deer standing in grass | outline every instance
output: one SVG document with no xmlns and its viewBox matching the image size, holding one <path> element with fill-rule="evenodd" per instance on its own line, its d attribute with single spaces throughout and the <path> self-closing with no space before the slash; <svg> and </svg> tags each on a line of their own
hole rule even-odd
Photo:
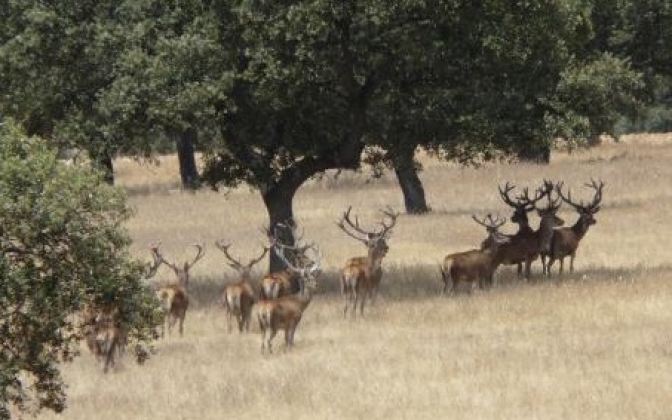
<svg viewBox="0 0 672 420">
<path fill-rule="evenodd" d="M 187 310 L 189 305 L 188 287 L 190 278 L 189 274 L 191 269 L 204 255 L 204 250 L 202 244 L 194 244 L 197 250 L 197 254 L 191 262 L 185 261 L 182 266 L 168 262 L 161 253 L 158 246 L 152 249 L 155 258 L 165 264 L 172 269 L 177 278 L 177 283 L 161 287 L 156 291 L 156 295 L 166 315 L 166 319 L 162 331 L 162 337 L 165 332 L 165 326 L 167 323 L 169 335 L 177 322 L 180 336 L 183 336 L 183 328 Z"/>
<path fill-rule="evenodd" d="M 232 328 L 233 317 L 237 320 L 239 332 L 248 331 L 253 307 L 257 300 L 256 295 L 251 284 L 251 271 L 253 267 L 263 259 L 270 248 L 264 247 L 262 253 L 256 258 L 251 259 L 247 264 L 243 264 L 231 256 L 229 252 L 230 244 L 226 244 L 221 240 L 216 242 L 217 248 L 221 250 L 226 258 L 229 262 L 229 266 L 238 272 L 239 276 L 239 280 L 232 284 L 225 286 L 222 295 L 222 303 L 227 311 L 228 325 L 228 332 L 231 332 Z"/>
<path fill-rule="evenodd" d="M 295 250 L 296 247 L 281 246 L 277 244 L 274 245 L 276 253 L 286 265 L 290 269 L 298 275 L 301 290 L 296 294 L 269 299 L 261 299 L 257 305 L 257 315 L 262 337 L 262 343 L 261 350 L 263 354 L 265 350 L 272 354 L 272 340 L 280 330 L 285 330 L 285 350 L 293 348 L 295 334 L 304 312 L 311 302 L 314 289 L 317 287 L 317 278 L 321 273 L 321 254 L 314 244 L 307 247 L 314 253 L 314 258 L 304 257 L 294 262 L 290 261 L 286 254 L 287 251 Z"/>
<path fill-rule="evenodd" d="M 441 273 L 444 284 L 443 295 L 447 293 L 450 284 L 450 293 L 454 294 L 459 284 L 463 282 L 476 283 L 482 290 L 486 285 L 491 285 L 495 270 L 501 262 L 502 255 L 501 250 L 503 245 L 507 244 L 511 238 L 499 232 L 499 228 L 505 223 L 505 219 L 489 215 L 481 221 L 475 216 L 471 216 L 477 223 L 485 227 L 489 235 L 487 239 L 487 245 L 482 248 L 450 254 L 445 257 L 441 269 Z"/>
<path fill-rule="evenodd" d="M 269 273 L 262 278 L 260 288 L 259 296 L 263 299 L 268 299 L 291 295 L 299 292 L 300 287 L 299 276 L 297 272 L 288 267 L 280 271 Z M 305 258 L 304 253 L 309 246 L 299 247 L 285 247 L 284 250 L 290 254 L 284 256 L 295 264 Z M 298 232 L 297 225 L 293 222 L 289 222 L 280 225 L 280 226 L 291 230 L 295 242 L 298 243 L 302 240 L 302 234 Z M 271 229 L 266 229 L 265 232 L 272 247 L 280 244 L 278 232 L 272 232 Z"/>
<path fill-rule="evenodd" d="M 576 252 L 581 241 L 587 232 L 590 226 L 596 224 L 595 214 L 599 211 L 602 198 L 602 192 L 605 182 L 592 180 L 590 184 L 584 184 L 595 192 L 591 202 L 587 203 L 581 202 L 574 202 L 571 198 L 571 192 L 569 189 L 566 197 L 562 192 L 562 185 L 558 185 L 557 189 L 558 193 L 564 202 L 572 206 L 578 213 L 579 217 L 573 226 L 555 230 L 551 239 L 550 246 L 542 255 L 542 262 L 545 262 L 546 257 L 549 257 L 548 265 L 544 264 L 546 276 L 550 276 L 552 266 L 556 260 L 560 260 L 559 274 L 562 275 L 564 262 L 565 257 L 570 256 L 570 273 L 573 272 Z"/>
<path fill-rule="evenodd" d="M 351 305 L 354 317 L 359 302 L 360 316 L 363 316 L 363 311 L 367 297 L 373 302 L 377 294 L 382 276 L 382 261 L 389 249 L 387 242 L 396 223 L 398 215 L 389 208 L 382 210 L 383 216 L 380 229 L 371 231 L 363 230 L 356 217 L 354 221 L 350 218 L 351 207 L 349 207 L 337 224 L 347 235 L 363 243 L 367 248 L 367 255 L 349 259 L 341 272 L 341 291 L 345 298 L 343 314 L 346 318 L 348 309 Z M 389 223 L 386 223 L 385 217 L 389 219 Z"/>
<path fill-rule="evenodd" d="M 510 241 L 502 245 L 500 251 L 501 265 L 517 264 L 519 278 L 523 272 L 521 264 L 525 263 L 524 277 L 529 280 L 531 275 L 531 263 L 539 258 L 540 254 L 549 247 L 554 228 L 562 226 L 565 222 L 556 214 L 561 204 L 560 197 L 553 198 L 554 184 L 550 181 L 544 180 L 543 186 L 537 189 L 534 198 L 530 198 L 527 189 L 519 196 L 515 202 L 508 196 L 509 186 L 504 190 L 500 189 L 500 194 L 505 202 L 516 209 L 511 221 L 518 223 L 520 227 L 518 232 L 510 237 Z M 540 219 L 538 230 L 531 229 L 526 215 L 530 210 L 535 208 Z M 546 196 L 548 203 L 543 207 L 539 207 L 538 202 Z"/>
</svg>

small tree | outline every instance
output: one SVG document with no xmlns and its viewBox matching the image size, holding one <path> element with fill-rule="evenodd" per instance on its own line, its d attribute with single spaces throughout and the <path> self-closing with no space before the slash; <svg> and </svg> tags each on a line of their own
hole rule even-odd
<svg viewBox="0 0 672 420">
<path fill-rule="evenodd" d="M 68 166 L 57 161 L 57 152 L 49 147 L 43 139 L 25 136 L 14 123 L 5 121 L 0 128 L 0 291 L 0 418 L 9 418 L 11 406 L 19 412 L 38 411 L 44 408 L 59 412 L 65 408 L 65 388 L 59 367 L 59 362 L 71 360 L 77 355 L 81 334 L 72 315 L 89 303 L 114 305 L 119 308 L 121 325 L 128 331 L 129 345 L 133 343 L 138 362 L 145 361 L 159 319 L 156 305 L 147 287 L 142 284 L 144 266 L 133 260 L 128 251 L 130 240 L 122 225 L 132 215 L 123 193 L 105 184 L 100 173 L 91 169 Z"/>
</svg>

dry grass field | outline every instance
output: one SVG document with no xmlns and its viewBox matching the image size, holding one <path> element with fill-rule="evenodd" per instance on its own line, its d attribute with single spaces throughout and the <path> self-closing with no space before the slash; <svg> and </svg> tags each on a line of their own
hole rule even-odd
<svg viewBox="0 0 672 420">
<path fill-rule="evenodd" d="M 392 237 L 379 299 L 363 319 L 344 319 L 336 272 L 348 257 L 364 253 L 363 246 L 346 236 L 334 223 L 350 204 L 363 223 L 371 226 L 378 221 L 378 209 L 387 205 L 401 211 L 402 198 L 394 176 L 368 182 L 365 175 L 348 173 L 311 182 L 300 190 L 295 201 L 295 214 L 307 237 L 321 245 L 326 272 L 299 328 L 294 351 L 262 355 L 256 321 L 249 334 L 227 333 L 224 311 L 218 304 L 220 289 L 235 276 L 214 244 L 218 238 L 232 242 L 231 253 L 245 260 L 257 255 L 265 241 L 259 230 L 268 220 L 258 193 L 242 189 L 225 194 L 206 191 L 193 194 L 178 191 L 175 162 L 167 157 L 158 167 L 118 161 L 118 183 L 127 188 L 137 215 L 128 225 L 138 257 L 149 261 L 148 243 L 160 239 L 166 258 L 181 261 L 192 257 L 191 243 L 206 243 L 206 256 L 191 270 L 193 302 L 186 319 L 184 338 L 174 335 L 157 343 L 157 354 L 141 367 L 128 358 L 117 370 L 104 376 L 89 353 L 63 368 L 68 387 L 69 408 L 59 416 L 44 412 L 39 419 L 400 419 L 668 419 L 672 417 L 672 249 L 667 242 L 672 233 L 672 134 L 656 136 L 634 136 L 587 151 L 554 154 L 549 166 L 490 164 L 474 170 L 427 159 L 421 175 L 433 213 L 425 216 L 400 216 Z M 592 193 L 582 185 L 593 177 L 605 180 L 604 199 L 598 219 L 581 244 L 573 274 L 549 280 L 539 279 L 540 263 L 532 265 L 537 282 L 519 282 L 510 266 L 497 271 L 498 284 L 492 290 L 442 298 L 438 264 L 446 253 L 477 247 L 486 232 L 471 220 L 471 214 L 510 213 L 497 194 L 497 186 L 508 180 L 519 186 L 537 186 L 543 178 L 562 180 L 572 188 L 572 198 L 591 199 Z M 577 217 L 573 210 L 564 205 L 559 214 L 571 225 Z M 173 273 L 163 267 L 154 281 L 171 282 Z M 276 350 L 281 350 L 282 336 L 275 337 Z M 265 260 L 256 271 L 258 277 L 267 266 Z"/>
</svg>

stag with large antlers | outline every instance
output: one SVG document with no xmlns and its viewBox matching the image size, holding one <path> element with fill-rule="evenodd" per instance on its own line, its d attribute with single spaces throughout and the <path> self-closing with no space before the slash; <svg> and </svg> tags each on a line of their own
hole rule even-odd
<svg viewBox="0 0 672 420">
<path fill-rule="evenodd" d="M 237 320 L 239 332 L 249 331 L 249 327 L 253 305 L 258 301 L 251 284 L 251 273 L 252 267 L 258 263 L 265 257 L 270 248 L 264 247 L 262 253 L 256 258 L 251 259 L 247 264 L 243 264 L 238 260 L 232 257 L 229 251 L 230 245 L 220 240 L 216 242 L 217 248 L 221 250 L 226 258 L 229 262 L 229 266 L 238 272 L 240 276 L 238 281 L 232 284 L 226 285 L 222 294 L 222 302 L 227 312 L 228 324 L 228 331 L 231 333 L 233 318 Z"/>
<path fill-rule="evenodd" d="M 573 201 L 571 197 L 571 191 L 568 190 L 566 197 L 562 192 L 562 184 L 557 187 L 558 193 L 564 202 L 573 207 L 579 215 L 579 217 L 573 226 L 555 230 L 552 236 L 549 249 L 542 253 L 542 262 L 545 262 L 545 257 L 549 258 L 548 265 L 544 264 L 546 274 L 550 276 L 552 266 L 556 260 L 560 260 L 559 275 L 563 273 L 564 258 L 570 256 L 570 272 L 573 272 L 576 252 L 581 241 L 587 232 L 590 226 L 596 224 L 595 214 L 599 211 L 602 198 L 602 192 L 605 182 L 592 180 L 590 184 L 584 184 L 595 192 L 592 201 L 588 203 Z"/>
<path fill-rule="evenodd" d="M 292 263 L 285 253 L 298 247 L 281 246 L 275 248 L 276 253 L 290 270 L 294 271 L 298 276 L 300 284 L 300 290 L 298 294 L 271 299 L 260 300 L 257 306 L 257 314 L 262 337 L 262 354 L 266 349 L 270 354 L 272 350 L 272 340 L 280 330 L 285 330 L 285 350 L 293 348 L 295 333 L 304 312 L 312 300 L 313 291 L 317 286 L 317 278 L 321 273 L 321 255 L 319 249 L 312 243 L 305 250 L 309 249 L 315 254 L 313 258 L 306 257 Z"/>
<path fill-rule="evenodd" d="M 286 266 L 283 270 L 269 273 L 262 278 L 260 289 L 260 298 L 264 299 L 268 299 L 291 295 L 299 292 L 300 286 L 299 277 L 297 272 Z M 297 247 L 291 247 L 282 245 L 277 231 L 272 231 L 266 228 L 265 232 L 273 249 L 283 249 L 286 254 L 283 254 L 285 258 L 291 261 L 295 264 L 300 263 L 305 258 L 304 253 L 309 246 Z M 296 243 L 298 243 L 302 240 L 303 234 L 299 232 L 294 222 L 279 224 L 279 227 L 290 230 Z"/>
<path fill-rule="evenodd" d="M 362 317 L 366 299 L 375 300 L 382 276 L 382 261 L 389 249 L 387 242 L 396 223 L 399 214 L 392 211 L 390 207 L 381 211 L 384 217 L 380 222 L 381 226 L 378 230 L 368 231 L 361 227 L 357 218 L 353 221 L 350 215 L 352 207 L 349 207 L 337 224 L 347 235 L 363 243 L 367 248 L 367 255 L 349 259 L 341 272 L 341 291 L 345 298 L 343 313 L 346 318 L 348 309 L 351 305 L 353 317 L 355 315 L 358 302 Z M 390 219 L 387 224 L 385 218 Z"/>
<path fill-rule="evenodd" d="M 528 189 L 524 189 L 522 194 L 518 196 L 515 202 L 507 195 L 510 190 L 508 183 L 505 190 L 500 189 L 500 194 L 505 202 L 515 208 L 512 221 L 518 223 L 520 227 L 519 231 L 510 237 L 510 241 L 501 247 L 501 264 L 508 265 L 514 264 L 518 265 L 518 276 L 530 279 L 532 262 L 536 260 L 544 250 L 549 247 L 554 228 L 562 226 L 565 222 L 556 214 L 561 204 L 560 197 L 553 198 L 554 184 L 550 181 L 544 180 L 542 187 L 538 188 L 533 198 L 529 197 Z M 536 209 L 540 220 L 538 229 L 534 230 L 529 227 L 526 213 L 529 208 Z M 548 199 L 545 207 L 538 207 L 538 201 L 545 197 Z M 485 240 L 483 246 L 488 246 Z"/>
<path fill-rule="evenodd" d="M 179 323 L 179 335 L 183 336 L 183 327 L 189 303 L 188 289 L 190 269 L 204 256 L 204 250 L 202 244 L 194 244 L 197 249 L 197 254 L 191 262 L 185 261 L 182 266 L 167 261 L 160 251 L 158 246 L 152 247 L 152 252 L 155 259 L 162 262 L 172 269 L 177 278 L 177 284 L 173 284 L 161 287 L 156 292 L 156 296 L 165 312 L 166 316 L 166 322 L 169 334 L 176 323 Z M 162 330 L 165 331 L 165 324 Z"/>
<path fill-rule="evenodd" d="M 488 233 L 487 246 L 481 249 L 476 249 L 450 254 L 445 257 L 441 269 L 441 273 L 444 284 L 443 294 L 447 294 L 449 286 L 452 295 L 460 283 L 477 283 L 482 290 L 486 285 L 492 285 L 494 273 L 501 261 L 501 247 L 510 241 L 510 237 L 499 232 L 499 228 L 505 223 L 505 219 L 488 214 L 486 218 L 479 219 L 474 215 L 473 220 L 485 227 Z"/>
</svg>

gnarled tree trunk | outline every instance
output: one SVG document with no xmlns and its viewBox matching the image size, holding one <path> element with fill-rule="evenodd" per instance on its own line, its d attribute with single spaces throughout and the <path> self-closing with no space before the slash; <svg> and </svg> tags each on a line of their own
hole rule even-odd
<svg viewBox="0 0 672 420">
<path fill-rule="evenodd" d="M 414 159 L 415 148 L 405 148 L 397 153 L 394 159 L 394 170 L 398 180 L 404 199 L 405 209 L 408 214 L 421 214 L 429 212 L 430 208 L 427 204 L 423 185 L 418 175 L 418 168 Z"/>
<path fill-rule="evenodd" d="M 176 144 L 182 188 L 189 190 L 197 190 L 200 186 L 200 180 L 195 158 L 195 144 L 197 140 L 197 132 L 193 129 L 186 129 L 174 135 Z"/>
</svg>

